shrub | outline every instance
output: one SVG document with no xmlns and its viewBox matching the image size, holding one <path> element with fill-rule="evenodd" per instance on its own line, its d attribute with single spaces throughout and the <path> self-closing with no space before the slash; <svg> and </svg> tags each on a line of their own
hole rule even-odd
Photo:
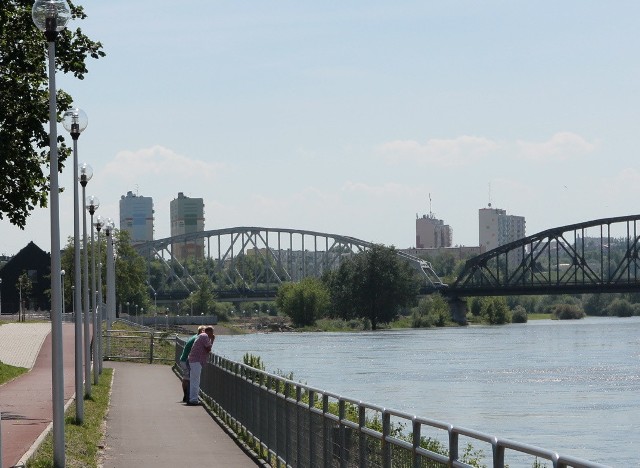
<svg viewBox="0 0 640 468">
<path fill-rule="evenodd" d="M 614 299 L 606 308 L 606 314 L 611 316 L 626 317 L 630 317 L 634 315 L 634 309 L 631 303 L 625 299 Z"/>
<path fill-rule="evenodd" d="M 518 305 L 513 309 L 512 314 L 512 323 L 527 323 L 528 319 L 528 315 L 527 312 L 523 306 L 519 305 Z"/>
<path fill-rule="evenodd" d="M 574 304 L 558 304 L 554 306 L 552 313 L 554 317 L 561 320 L 572 319 L 580 319 L 585 317 L 585 313 L 578 305 Z"/>
</svg>

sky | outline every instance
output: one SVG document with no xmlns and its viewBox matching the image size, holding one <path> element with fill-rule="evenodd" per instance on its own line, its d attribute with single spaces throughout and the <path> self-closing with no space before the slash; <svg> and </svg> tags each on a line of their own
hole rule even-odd
<svg viewBox="0 0 640 468">
<path fill-rule="evenodd" d="M 180 193 L 205 200 L 205 230 L 243 226 L 301 229 L 343 235 L 402 248 L 415 246 L 415 217 L 431 213 L 453 228 L 453 245 L 478 246 L 478 210 L 490 205 L 526 219 L 527 236 L 549 228 L 602 218 L 636 214 L 640 190 L 640 170 L 637 163 L 640 110 L 639 1 L 459 1 L 324 1 L 114 0 L 79 0 L 89 18 L 68 24 L 102 43 L 107 57 L 89 61 L 85 80 L 57 74 L 57 86 L 74 96 L 74 105 L 86 111 L 90 123 L 78 141 L 79 161 L 91 164 L 94 174 L 85 192 L 100 199 L 99 215 L 119 221 L 119 199 L 129 191 L 154 198 L 156 238 L 170 237 L 169 204 Z M 0 254 L 14 255 L 30 241 L 50 252 L 49 208 L 34 211 L 23 231 L 0 219 Z M 73 233 L 73 177 L 70 164 L 61 175 L 60 217 L 62 246 Z M 58 133 L 71 139 L 60 124 Z"/>
</svg>

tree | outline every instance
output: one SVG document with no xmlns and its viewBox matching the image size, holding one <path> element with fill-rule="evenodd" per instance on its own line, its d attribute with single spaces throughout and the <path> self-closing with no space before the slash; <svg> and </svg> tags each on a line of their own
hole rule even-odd
<svg viewBox="0 0 640 468">
<path fill-rule="evenodd" d="M 121 304 L 127 302 L 136 304 L 146 310 L 149 310 L 150 301 L 149 294 L 149 286 L 147 283 L 146 264 L 143 258 L 132 247 L 130 241 L 130 235 L 127 231 L 119 230 L 114 233 L 116 259 L 115 268 L 116 302 Z M 106 278 L 106 273 L 102 278 Z M 106 251 L 106 248 L 101 251 Z"/>
<path fill-rule="evenodd" d="M 315 324 L 316 320 L 324 315 L 330 304 L 330 295 L 327 286 L 321 281 L 314 278 L 308 277 L 297 283 L 284 283 L 278 290 L 276 301 L 277 307 L 290 317 L 295 326 L 306 326 Z"/>
<path fill-rule="evenodd" d="M 199 288 L 191 293 L 185 304 L 190 307 L 189 311 L 193 310 L 193 315 L 203 314 L 208 315 L 215 312 L 216 306 L 215 295 L 212 281 L 207 275 L 203 274 L 196 278 Z"/>
<path fill-rule="evenodd" d="M 43 171 L 49 161 L 49 138 L 44 126 L 49 120 L 48 103 L 47 44 L 42 34 L 33 23 L 31 15 L 33 0 L 4 0 L 0 6 L 0 172 L 0 219 L 8 218 L 11 223 L 24 228 L 27 218 L 35 208 L 47 206 L 49 180 Z M 74 31 L 66 29 L 60 33 L 56 42 L 56 69 L 64 73 L 72 73 L 77 79 L 83 79 L 87 71 L 85 62 L 88 57 L 98 58 L 104 56 L 101 43 L 92 41 L 78 29 Z M 60 89 L 57 94 L 58 116 L 71 106 L 72 97 Z M 69 1 L 72 21 L 86 18 L 82 8 Z M 58 137 L 60 164 L 69 155 L 69 148 L 65 145 L 63 137 Z"/>
<path fill-rule="evenodd" d="M 499 325 L 509 323 L 511 322 L 511 313 L 507 305 L 506 299 L 503 297 L 492 297 L 486 299 L 485 305 L 482 312 L 482 316 L 487 323 L 494 325 Z"/>
<path fill-rule="evenodd" d="M 332 304 L 338 311 L 343 318 L 362 317 L 370 320 L 372 329 L 376 329 L 379 323 L 389 323 L 395 316 L 399 307 L 405 306 L 415 299 L 418 289 L 418 282 L 409 265 L 398 257 L 393 247 L 387 247 L 380 245 L 374 245 L 368 250 L 358 254 L 351 259 L 343 263 L 336 274 L 328 276 L 327 280 L 331 290 Z"/>
<path fill-rule="evenodd" d="M 31 280 L 28 275 L 24 270 L 23 273 L 19 276 L 15 287 L 19 290 L 20 306 L 20 320 L 23 321 L 26 319 L 25 300 L 27 301 L 32 289 L 32 284 Z"/>
</svg>

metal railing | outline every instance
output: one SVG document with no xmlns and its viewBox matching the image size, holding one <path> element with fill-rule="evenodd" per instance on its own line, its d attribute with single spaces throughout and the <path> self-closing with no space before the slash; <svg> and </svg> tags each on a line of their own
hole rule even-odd
<svg viewBox="0 0 640 468">
<path fill-rule="evenodd" d="M 248 442 L 270 466 L 363 468 L 367 467 L 398 468 L 474 467 L 483 466 L 490 459 L 490 466 L 497 468 L 520 466 L 538 468 L 547 467 L 602 468 L 607 466 L 574 457 L 560 455 L 553 451 L 437 421 L 370 404 L 318 389 L 212 354 L 203 369 L 201 384 L 201 396 L 233 431 Z M 176 363 L 182 350 L 183 340 L 176 339 Z"/>
<path fill-rule="evenodd" d="M 174 361 L 174 353 L 176 341 L 176 335 L 163 332 L 158 332 L 151 330 L 141 330 L 137 331 L 127 330 L 104 330 L 102 335 L 103 343 L 103 359 L 107 360 L 128 361 L 144 361 L 150 363 L 170 363 Z"/>
</svg>

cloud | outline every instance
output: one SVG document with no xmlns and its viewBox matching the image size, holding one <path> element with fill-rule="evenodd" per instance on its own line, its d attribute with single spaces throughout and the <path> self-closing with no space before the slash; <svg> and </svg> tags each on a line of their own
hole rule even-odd
<svg viewBox="0 0 640 468">
<path fill-rule="evenodd" d="M 134 151 L 126 150 L 118 152 L 113 160 L 104 167 L 104 173 L 108 176 L 114 176 L 129 183 L 150 177 L 155 179 L 165 177 L 175 180 L 185 179 L 190 181 L 194 178 L 209 180 L 216 178 L 225 167 L 223 164 L 206 162 L 179 154 L 168 148 L 158 145 L 149 148 L 145 148 Z"/>
<path fill-rule="evenodd" d="M 477 160 L 490 153 L 498 150 L 502 145 L 488 138 L 471 136 L 460 136 L 454 139 L 431 139 L 422 144 L 414 140 L 397 140 L 379 145 L 378 150 L 390 164 L 400 164 L 404 162 L 410 162 L 422 165 L 434 165 L 442 167 L 460 166 Z"/>
<path fill-rule="evenodd" d="M 549 160 L 558 160 L 562 161 L 592 152 L 596 149 L 596 144 L 589 142 L 579 135 L 571 132 L 557 132 L 550 139 L 544 142 L 528 142 L 520 139 L 516 143 L 518 157 L 525 159 L 544 161 Z"/>
</svg>

